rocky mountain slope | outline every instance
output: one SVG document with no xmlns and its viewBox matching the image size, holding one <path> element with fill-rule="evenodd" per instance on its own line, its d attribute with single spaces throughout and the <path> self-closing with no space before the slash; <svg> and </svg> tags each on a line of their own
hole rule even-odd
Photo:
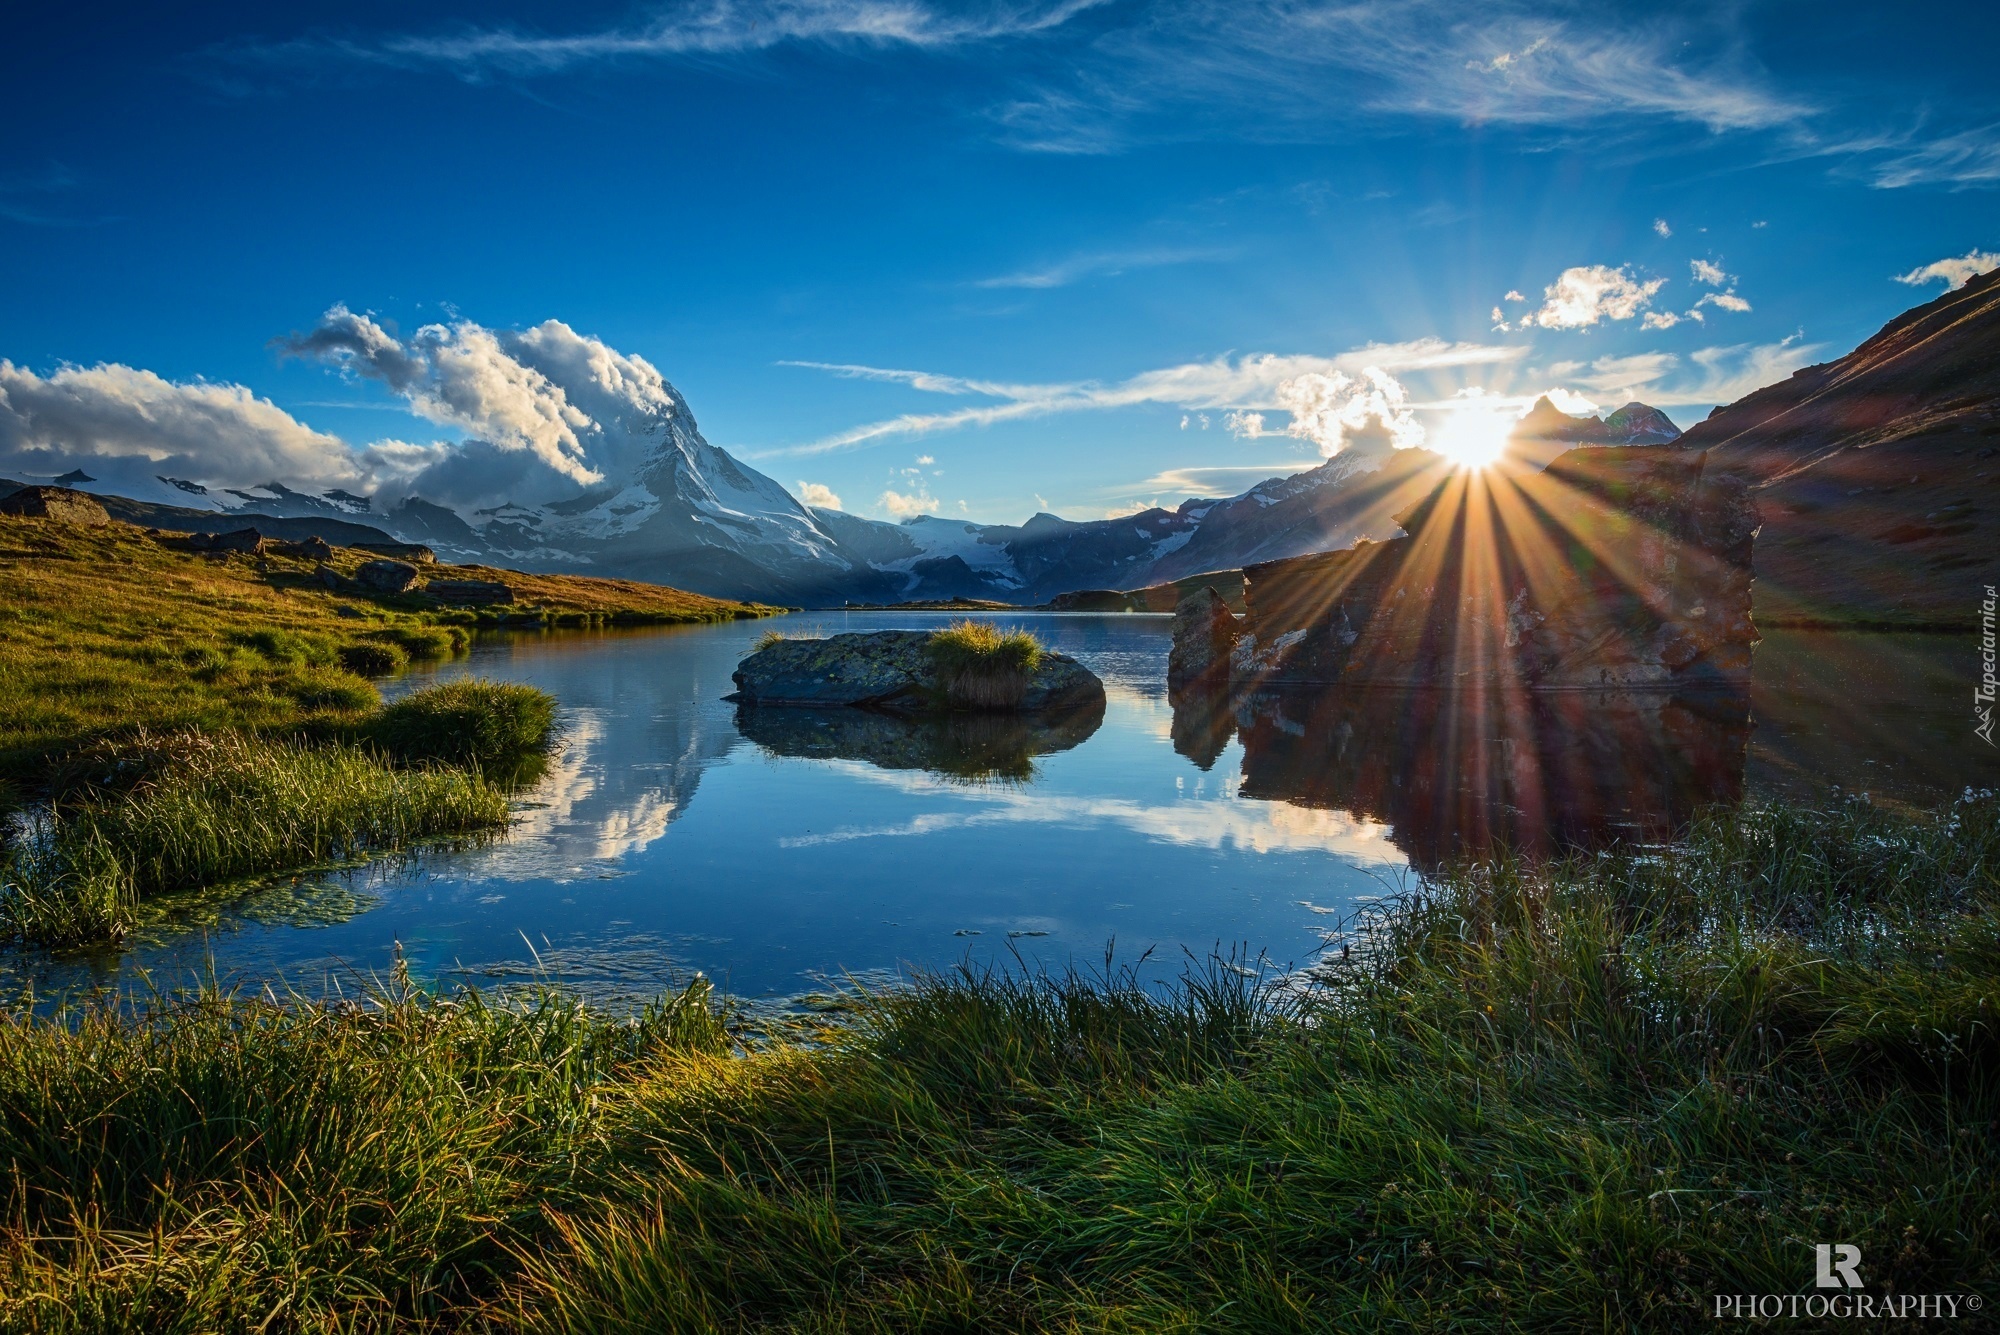
<svg viewBox="0 0 2000 1335">
<path fill-rule="evenodd" d="M 1686 446 L 1709 450 L 1710 466 L 1728 468 L 1748 479 L 1763 519 L 1755 553 L 1757 619 L 1762 625 L 1813 622 L 1966 625 L 1976 621 L 1985 586 L 1994 580 L 2000 541 L 2000 508 L 1994 501 L 1996 475 L 2000 475 L 2000 270 L 1901 315 L 1844 358 L 1808 368 L 1717 411 L 1681 438 Z"/>
</svg>

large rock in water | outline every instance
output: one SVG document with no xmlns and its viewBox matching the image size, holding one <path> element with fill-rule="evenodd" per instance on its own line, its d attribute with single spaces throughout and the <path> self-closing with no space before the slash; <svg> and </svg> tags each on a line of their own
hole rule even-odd
<svg viewBox="0 0 2000 1335">
<path fill-rule="evenodd" d="M 84 493 L 67 488 L 51 486 L 29 486 L 16 491 L 0 500 L 0 514 L 50 519 L 55 521 L 92 526 L 107 526 L 110 522 L 110 515 L 96 499 Z"/>
<path fill-rule="evenodd" d="M 824 639 L 783 639 L 749 655 L 732 675 L 739 691 L 731 698 L 746 705 L 860 706 L 902 712 L 918 712 L 950 707 L 941 703 L 942 692 L 932 670 L 927 647 L 933 635 L 922 630 L 840 634 Z M 1102 681 L 1070 656 L 1045 650 L 1025 685 L 1018 707 L 1019 712 L 1046 712 L 1104 704 Z"/>
<path fill-rule="evenodd" d="M 1239 633 L 1237 620 L 1220 595 L 1212 587 L 1202 587 L 1180 600 L 1174 612 L 1168 679 L 1170 688 L 1177 688 L 1217 676 L 1226 676 L 1231 655 Z"/>
</svg>

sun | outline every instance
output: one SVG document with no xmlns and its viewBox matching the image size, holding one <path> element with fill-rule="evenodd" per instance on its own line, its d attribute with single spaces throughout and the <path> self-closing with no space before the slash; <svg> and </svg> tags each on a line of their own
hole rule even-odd
<svg viewBox="0 0 2000 1335">
<path fill-rule="evenodd" d="M 1463 469 L 1472 470 L 1483 469 L 1497 460 L 1505 449 L 1508 437 L 1517 420 L 1514 415 L 1497 406 L 1472 399 L 1451 409 L 1436 428 L 1428 446 Z"/>
</svg>

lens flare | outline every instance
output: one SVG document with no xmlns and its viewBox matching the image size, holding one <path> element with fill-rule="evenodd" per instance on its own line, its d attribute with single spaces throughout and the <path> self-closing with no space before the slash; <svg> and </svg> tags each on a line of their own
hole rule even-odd
<svg viewBox="0 0 2000 1335">
<path fill-rule="evenodd" d="M 1504 450 L 1509 435 L 1517 419 L 1514 415 L 1496 406 L 1473 400 L 1453 408 L 1436 427 L 1427 446 L 1464 469 L 1479 470 L 1496 461 Z"/>
</svg>

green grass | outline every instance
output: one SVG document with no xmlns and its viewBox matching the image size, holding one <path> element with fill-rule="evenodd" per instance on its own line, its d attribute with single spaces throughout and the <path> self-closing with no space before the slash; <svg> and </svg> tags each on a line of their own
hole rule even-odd
<svg viewBox="0 0 2000 1335">
<path fill-rule="evenodd" d="M 374 676 L 381 659 L 369 646 L 388 645 L 414 661 L 449 656 L 469 644 L 469 623 L 544 625 L 580 616 L 594 624 L 694 624 L 760 616 L 777 609 L 728 602 L 638 582 L 439 566 L 436 576 L 502 579 L 517 591 L 517 605 L 474 611 L 428 607 L 415 599 L 334 595 L 315 579 L 316 562 L 294 558 L 197 555 L 125 523 L 94 528 L 0 515 L 0 781 L 32 790 L 63 755 L 98 740 L 192 729 L 249 731 L 274 736 L 338 737 L 380 704 L 375 690 L 344 662 L 357 653 L 359 672 Z M 348 575 L 369 555 L 340 549 L 332 565 Z"/>
<path fill-rule="evenodd" d="M 548 998 L 522 1009 L 397 991 L 371 1007 L 222 997 L 0 1022 L 0 1162 L 11 1165 L 0 1226 L 0 1330 L 1145 1331 L 1688 1329 L 1706 1317 L 1710 1293 L 1811 1293 L 1815 1240 L 1859 1245 L 1870 1293 L 1986 1292 L 2000 1285 L 1999 803 L 1987 796 L 1911 820 L 1858 804 L 1705 817 L 1680 846 L 1537 867 L 1508 862 L 1461 867 L 1360 923 L 1311 989 L 1277 989 L 1217 961 L 1162 989 L 1123 969 L 1088 978 L 960 973 L 854 1001 L 846 1023 L 794 1035 L 728 1034 L 699 989 L 630 1024 Z"/>
<path fill-rule="evenodd" d="M 548 694 L 528 685 L 463 678 L 410 694 L 384 708 L 368 728 L 368 737 L 390 754 L 404 760 L 429 760 L 483 766 L 503 765 L 547 751 L 553 739 L 557 702 Z"/>
<path fill-rule="evenodd" d="M 1029 681 L 1039 665 L 1045 649 L 1031 633 L 1020 629 L 1003 630 L 990 623 L 965 618 L 933 634 L 925 649 L 939 689 L 950 704 L 972 709 L 1002 709 L 1018 707 Z"/>
<path fill-rule="evenodd" d="M 123 762 L 138 771 L 122 792 L 81 785 L 45 812 L 0 870 L 0 936 L 55 947 L 119 938 L 130 924 L 132 906 L 140 899 L 268 873 L 345 860 L 368 851 L 398 848 L 426 839 L 505 827 L 509 815 L 505 794 L 476 775 L 452 771 L 391 768 L 371 753 L 347 746 L 310 747 L 223 735 L 188 734 L 155 741 L 151 751 Z"/>
</svg>

